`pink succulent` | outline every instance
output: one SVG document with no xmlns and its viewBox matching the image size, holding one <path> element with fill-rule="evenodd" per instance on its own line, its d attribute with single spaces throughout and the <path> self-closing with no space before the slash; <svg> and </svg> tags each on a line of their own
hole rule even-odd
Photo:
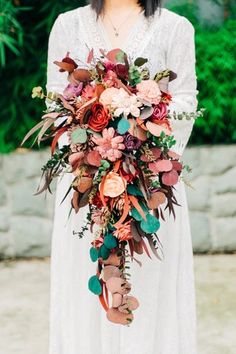
<svg viewBox="0 0 236 354">
<path fill-rule="evenodd" d="M 102 137 L 92 136 L 92 140 L 97 146 L 93 149 L 97 150 L 102 157 L 104 159 L 108 159 L 108 160 L 113 162 L 122 157 L 122 152 L 119 150 L 123 150 L 125 149 L 125 145 L 123 143 L 124 138 L 123 137 L 119 135 L 115 136 L 115 129 L 111 127 L 109 129 L 105 128 L 102 132 Z"/>
</svg>

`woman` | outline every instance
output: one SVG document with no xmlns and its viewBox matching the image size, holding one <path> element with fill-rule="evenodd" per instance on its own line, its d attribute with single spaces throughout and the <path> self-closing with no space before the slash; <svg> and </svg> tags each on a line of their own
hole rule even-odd
<svg viewBox="0 0 236 354">
<path fill-rule="evenodd" d="M 54 227 L 52 243 L 51 282 L 50 354 L 196 354 L 195 331 L 195 307 L 192 250 L 187 205 L 183 183 L 179 182 L 176 188 L 176 196 L 181 206 L 176 209 L 176 220 L 166 215 L 166 222 L 162 224 L 159 235 L 163 244 L 165 259 L 161 262 L 142 257 L 142 268 L 136 263 L 132 264 L 131 275 L 133 293 L 140 301 L 140 307 L 135 313 L 135 319 L 130 327 L 117 326 L 107 321 L 106 315 L 95 296 L 88 291 L 87 282 L 89 278 L 95 271 L 95 266 L 90 260 L 88 254 L 92 235 L 85 235 L 81 240 L 72 230 L 80 231 L 86 216 L 86 208 L 67 220 L 70 207 L 70 197 L 59 205 L 73 177 L 67 174 L 58 182 L 56 200 Z M 140 56 L 148 58 L 151 75 L 168 68 L 177 73 L 178 77 L 168 85 L 173 98 L 169 110 L 179 112 L 194 112 L 197 106 L 195 64 L 194 29 L 187 19 L 165 9 L 160 9 L 159 0 L 97 0 L 89 5 L 60 15 L 55 22 L 49 39 L 47 91 L 62 92 L 67 83 L 67 75 L 59 72 L 53 61 L 60 60 L 69 51 L 71 57 L 76 59 L 80 66 L 84 66 L 90 49 L 93 48 L 98 56 L 100 47 L 106 50 L 119 47 L 134 58 Z M 177 142 L 175 151 L 182 154 L 189 138 L 193 121 L 173 121 L 174 134 Z M 60 145 L 66 142 L 66 136 L 61 138 Z"/>
</svg>

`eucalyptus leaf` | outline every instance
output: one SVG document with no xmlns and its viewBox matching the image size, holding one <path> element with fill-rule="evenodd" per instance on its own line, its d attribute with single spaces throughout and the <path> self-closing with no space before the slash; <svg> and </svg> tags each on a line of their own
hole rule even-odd
<svg viewBox="0 0 236 354">
<path fill-rule="evenodd" d="M 98 251 L 95 247 L 91 247 L 90 250 L 90 257 L 93 262 L 96 262 L 98 259 Z"/>
<path fill-rule="evenodd" d="M 71 134 L 71 137 L 72 143 L 77 144 L 82 144 L 86 142 L 87 140 L 87 131 L 84 129 L 79 128 L 75 129 Z"/>
<path fill-rule="evenodd" d="M 117 238 L 110 234 L 108 234 L 108 235 L 104 237 L 104 245 L 109 249 L 111 249 L 117 247 Z"/>
<path fill-rule="evenodd" d="M 146 216 L 146 221 L 142 219 L 142 220 L 140 224 L 141 228 L 144 232 L 149 234 L 157 232 L 160 227 L 160 223 L 159 219 L 158 219 L 154 216 L 153 215 L 148 213 Z"/>
<path fill-rule="evenodd" d="M 109 259 L 108 258 L 110 254 L 110 250 L 104 245 L 102 245 L 99 250 L 99 256 L 101 256 L 103 260 Z"/>
<path fill-rule="evenodd" d="M 117 128 L 119 133 L 123 135 L 124 134 L 130 129 L 130 125 L 129 121 L 125 118 L 122 118 L 119 122 Z"/>
<path fill-rule="evenodd" d="M 90 291 L 96 295 L 100 295 L 102 292 L 102 287 L 99 279 L 96 275 L 91 277 L 90 278 L 88 282 L 88 287 Z"/>
</svg>

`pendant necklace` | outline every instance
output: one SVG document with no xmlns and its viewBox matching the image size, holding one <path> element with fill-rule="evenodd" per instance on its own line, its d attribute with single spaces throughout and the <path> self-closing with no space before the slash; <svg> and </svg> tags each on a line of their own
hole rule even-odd
<svg viewBox="0 0 236 354">
<path fill-rule="evenodd" d="M 108 13 L 107 14 L 108 19 L 110 22 L 114 32 L 115 36 L 118 37 L 120 33 L 119 34 L 121 26 L 123 25 L 130 16 L 131 14 L 135 12 L 137 8 L 136 8 L 129 13 L 128 14 L 122 22 L 123 23 L 121 23 L 117 26 L 114 25 L 112 20 Z"/>
</svg>

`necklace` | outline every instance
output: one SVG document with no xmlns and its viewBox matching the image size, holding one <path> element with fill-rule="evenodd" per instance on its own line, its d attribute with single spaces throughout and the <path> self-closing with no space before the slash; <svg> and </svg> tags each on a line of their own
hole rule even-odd
<svg viewBox="0 0 236 354">
<path fill-rule="evenodd" d="M 108 13 L 106 14 L 108 18 L 108 19 L 110 22 L 114 32 L 114 33 L 117 38 L 120 34 L 120 29 L 121 27 L 126 21 L 130 16 L 132 14 L 136 11 L 137 8 L 135 8 L 135 9 L 128 13 L 128 14 L 122 22 L 117 26 L 115 26 L 111 18 Z"/>
</svg>

